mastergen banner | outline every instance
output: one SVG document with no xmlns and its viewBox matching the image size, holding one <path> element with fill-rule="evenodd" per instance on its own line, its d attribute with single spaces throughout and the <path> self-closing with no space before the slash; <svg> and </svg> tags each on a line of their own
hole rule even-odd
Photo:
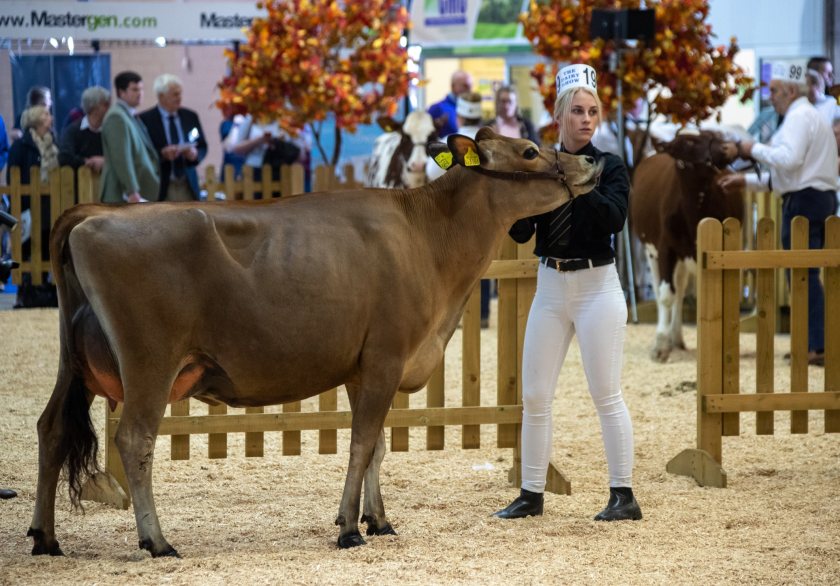
<svg viewBox="0 0 840 586">
<path fill-rule="evenodd" d="M 0 0 L 0 39 L 37 39 L 71 37 L 75 39 L 122 40 L 155 39 L 159 37 L 178 40 L 200 40 L 219 41 L 244 39 L 243 28 L 248 28 L 255 17 L 265 15 L 264 9 L 258 9 L 255 2 L 198 2 L 194 3 L 170 2 L 80 2 L 68 0 L 35 1 Z"/>
<path fill-rule="evenodd" d="M 518 15 L 528 9 L 529 0 L 413 0 L 411 7 L 412 28 L 410 34 L 410 43 L 426 48 L 443 47 L 518 45 L 528 45 L 528 40 L 523 36 L 522 26 L 518 21 Z"/>
</svg>

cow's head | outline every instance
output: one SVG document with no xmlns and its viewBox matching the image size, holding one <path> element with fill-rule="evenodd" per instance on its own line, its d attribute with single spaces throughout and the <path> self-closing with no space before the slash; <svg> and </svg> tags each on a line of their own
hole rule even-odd
<svg viewBox="0 0 840 586">
<path fill-rule="evenodd" d="M 489 175 L 501 178 L 522 180 L 541 179 L 552 179 L 562 184 L 572 197 L 591 191 L 596 185 L 604 163 L 588 156 L 577 156 L 551 149 L 541 149 L 530 140 L 509 138 L 495 133 L 485 126 L 478 131 L 475 140 L 459 134 L 449 135 L 446 145 L 438 142 L 429 146 L 430 154 L 441 167 L 446 168 L 455 164 Z"/>
<path fill-rule="evenodd" d="M 428 113 L 421 111 L 410 112 L 402 124 L 392 118 L 384 116 L 377 119 L 380 126 L 385 132 L 400 133 L 401 139 L 393 154 L 392 160 L 383 163 L 397 166 L 401 169 L 400 177 L 404 186 L 409 188 L 418 187 L 426 183 L 427 144 L 438 139 L 438 129 Z"/>
<path fill-rule="evenodd" d="M 725 138 L 720 132 L 708 130 L 697 131 L 681 132 L 671 141 L 663 144 L 657 149 L 667 153 L 677 160 L 687 164 L 712 166 L 721 169 L 733 162 L 739 156 L 736 141 Z"/>
</svg>

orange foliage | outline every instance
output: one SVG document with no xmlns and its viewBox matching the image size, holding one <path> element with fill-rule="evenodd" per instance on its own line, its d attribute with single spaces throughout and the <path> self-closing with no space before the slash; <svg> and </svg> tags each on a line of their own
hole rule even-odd
<svg viewBox="0 0 840 586">
<path fill-rule="evenodd" d="M 752 97 L 754 82 L 732 59 L 739 49 L 733 36 L 728 46 L 713 44 L 711 26 L 705 23 L 709 10 L 708 0 L 648 0 L 645 7 L 655 9 L 656 26 L 655 41 L 639 42 L 636 50 L 623 50 L 623 105 L 626 111 L 632 108 L 640 97 L 645 99 L 650 89 L 661 89 L 651 104 L 652 113 L 662 114 L 678 123 L 698 122 L 711 117 L 730 95 L 743 91 L 742 101 Z M 559 64 L 584 63 L 591 65 L 598 73 L 599 94 L 607 110 L 614 111 L 617 105 L 616 73 L 610 71 L 609 58 L 616 50 L 616 41 L 590 38 L 589 34 L 592 9 L 619 8 L 639 9 L 640 0 L 531 0 L 529 11 L 520 15 L 526 37 L 530 40 L 536 52 L 550 59 L 554 64 L 548 71 L 545 64 L 537 64 L 531 75 L 538 81 L 547 111 L 552 112 L 556 93 L 554 81 Z"/>
<path fill-rule="evenodd" d="M 267 8 L 267 17 L 255 19 L 238 53 L 225 50 L 230 73 L 219 82 L 220 96 L 216 105 L 227 113 L 249 113 L 262 121 L 275 120 L 292 135 L 296 135 L 309 123 L 320 149 L 320 125 L 330 113 L 336 117 L 336 147 L 331 160 L 337 162 L 341 130 L 355 132 L 358 125 L 370 123 L 374 113 L 395 115 L 401 98 L 405 97 L 414 75 L 407 70 L 407 53 L 400 40 L 409 24 L 408 12 L 397 0 L 354 0 L 350 2 L 338 2 L 334 0 L 266 0 L 258 4 Z"/>
</svg>

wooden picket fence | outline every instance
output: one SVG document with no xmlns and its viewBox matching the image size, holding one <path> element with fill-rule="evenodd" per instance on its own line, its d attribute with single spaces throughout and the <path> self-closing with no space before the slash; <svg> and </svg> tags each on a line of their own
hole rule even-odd
<svg viewBox="0 0 840 586">
<path fill-rule="evenodd" d="M 670 472 L 690 476 L 703 486 L 725 487 L 727 475 L 722 466 L 722 437 L 740 435 L 740 412 L 756 412 L 756 435 L 774 434 L 774 411 L 790 411 L 790 431 L 794 434 L 808 433 L 808 410 L 824 410 L 825 433 L 840 433 L 840 315 L 836 310 L 840 305 L 840 217 L 832 216 L 825 221 L 826 236 L 823 250 L 808 250 L 808 221 L 802 217 L 793 218 L 790 250 L 779 250 L 776 223 L 766 217 L 757 223 L 756 250 L 743 250 L 741 225 L 737 220 L 727 219 L 722 225 L 718 220 L 706 219 L 700 223 L 698 234 L 698 287 L 697 448 L 684 450 L 670 461 L 665 468 Z M 808 392 L 808 267 L 822 267 L 825 293 L 825 367 L 823 392 Z M 740 297 L 741 271 L 755 270 L 756 309 L 756 388 L 754 393 L 742 393 L 740 386 Z M 792 268 L 790 277 L 791 387 L 788 392 L 776 392 L 774 385 L 774 343 L 778 273 L 782 273 Z"/>
<path fill-rule="evenodd" d="M 77 203 L 91 203 L 99 201 L 99 174 L 84 166 L 75 171 L 70 167 L 61 167 L 51 171 L 47 182 L 41 182 L 39 166 L 30 168 L 30 183 L 22 183 L 20 168 L 13 166 L 10 170 L 10 183 L 7 187 L 11 201 L 11 214 L 19 219 L 25 206 L 31 210 L 31 253 L 26 259 L 22 255 L 21 230 L 14 230 L 11 236 L 11 256 L 22 265 L 12 273 L 12 283 L 19 285 L 25 272 L 31 274 L 33 285 L 43 284 L 43 277 L 50 269 L 47 251 L 41 237 L 44 219 L 43 208 L 49 206 L 49 228 L 63 211 Z M 217 182 L 216 168 L 209 164 L 205 170 L 205 179 L 202 187 L 206 190 L 208 200 L 224 199 L 233 200 L 253 200 L 256 194 L 269 193 L 278 196 L 304 193 L 304 168 L 299 164 L 281 167 L 279 180 L 273 180 L 269 166 L 263 168 L 261 181 L 254 181 L 252 167 L 243 167 L 241 179 L 235 179 L 233 169 L 230 165 L 226 168 L 224 183 Z M 318 191 L 360 187 L 363 183 L 354 177 L 354 167 L 346 164 L 340 175 L 333 167 L 319 166 L 313 170 L 313 190 Z"/>
</svg>

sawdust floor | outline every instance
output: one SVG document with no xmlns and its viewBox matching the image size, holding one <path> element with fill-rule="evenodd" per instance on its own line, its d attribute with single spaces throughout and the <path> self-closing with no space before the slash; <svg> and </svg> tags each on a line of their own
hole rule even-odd
<svg viewBox="0 0 840 586">
<path fill-rule="evenodd" d="M 279 434 L 266 434 L 266 457 L 245 459 L 242 435 L 231 436 L 228 460 L 207 460 L 205 437 L 194 436 L 189 461 L 170 461 L 168 437 L 159 438 L 154 474 L 156 504 L 165 534 L 184 559 L 152 559 L 138 548 L 133 512 L 90 502 L 84 515 L 71 510 L 64 488 L 57 498 L 57 533 L 66 558 L 30 557 L 31 540 L 25 537 L 32 513 L 37 471 L 36 422 L 52 391 L 58 356 L 57 310 L 0 311 L 0 486 L 17 489 L 19 497 L 0 502 L 0 584 L 347 584 L 370 583 L 431 584 L 837 584 L 840 578 L 840 435 L 823 433 L 823 413 L 811 412 L 809 435 L 790 436 L 788 414 L 776 413 L 777 435 L 755 437 L 753 415 L 743 414 L 740 438 L 724 438 L 723 459 L 729 482 L 727 489 L 700 488 L 690 479 L 665 472 L 667 460 L 695 443 L 695 329 L 688 327 L 685 338 L 691 350 L 676 353 L 667 364 L 652 364 L 647 353 L 653 334 L 653 325 L 629 325 L 623 386 L 635 428 L 635 490 L 645 516 L 641 522 L 595 523 L 590 519 L 607 501 L 606 473 L 598 421 L 588 396 L 575 344 L 571 350 L 554 405 L 554 458 L 572 482 L 572 496 L 547 495 L 544 517 L 505 522 L 488 516 L 518 494 L 507 481 L 513 450 L 495 448 L 495 428 L 482 426 L 482 449 L 460 450 L 460 428 L 446 428 L 446 451 L 426 452 L 424 431 L 412 430 L 409 453 L 387 453 L 382 471 L 384 501 L 398 536 L 368 538 L 368 545 L 345 552 L 334 547 L 338 529 L 333 525 L 346 471 L 348 434 L 340 431 L 338 455 L 317 455 L 315 432 L 303 432 L 303 456 L 279 456 Z M 495 391 L 495 328 L 482 332 L 484 404 L 491 404 Z M 460 332 L 456 332 L 447 355 L 447 402 L 458 405 L 460 378 Z M 742 388 L 755 388 L 754 336 L 742 335 Z M 787 336 L 777 336 L 775 387 L 788 390 L 788 368 L 780 358 L 790 345 Z M 822 390 L 823 370 L 810 368 L 810 390 Z M 103 403 L 94 403 L 94 419 L 101 427 Z M 412 405 L 423 405 L 422 393 L 412 398 Z"/>
</svg>

